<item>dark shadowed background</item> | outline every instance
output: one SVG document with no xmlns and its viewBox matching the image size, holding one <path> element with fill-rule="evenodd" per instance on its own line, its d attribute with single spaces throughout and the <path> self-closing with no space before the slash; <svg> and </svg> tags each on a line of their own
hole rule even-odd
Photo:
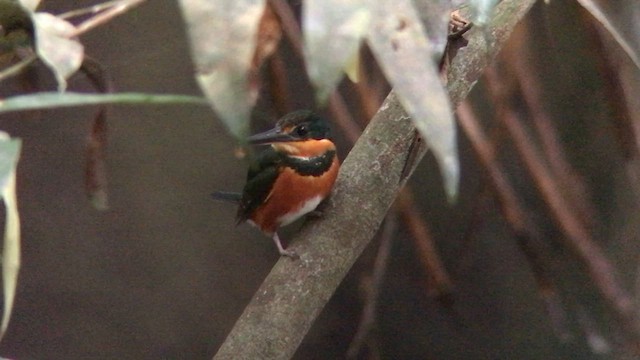
<svg viewBox="0 0 640 360">
<path fill-rule="evenodd" d="M 114 106 L 109 115 L 108 177 L 110 210 L 99 212 L 86 200 L 83 183 L 86 142 L 95 108 L 80 108 L 1 115 L 0 129 L 24 140 L 18 171 L 18 200 L 22 220 L 23 258 L 14 313 L 7 335 L 0 344 L 0 356 L 16 359 L 204 359 L 212 357 L 278 256 L 272 241 L 247 225 L 235 227 L 235 208 L 210 200 L 212 190 L 240 190 L 247 165 L 233 156 L 235 143 L 209 108 L 202 106 Z M 428 155 L 410 183 L 419 209 L 430 230 L 455 287 L 453 303 L 445 306 L 436 296 L 403 224 L 395 236 L 378 303 L 377 321 L 361 358 L 413 359 L 617 359 L 616 345 L 622 341 L 609 315 L 587 277 L 558 238 L 562 238 L 507 137 L 495 130 L 500 157 L 519 195 L 543 233 L 567 312 L 568 336 L 559 335 L 546 311 L 529 266 L 487 188 L 485 177 L 465 136 L 459 136 L 463 182 L 457 204 L 448 206 L 434 160 Z M 544 86 L 544 97 L 567 154 L 587 189 L 584 195 L 594 207 L 593 234 L 619 269 L 618 276 L 628 288 L 634 283 L 638 251 L 637 200 L 626 175 L 623 152 L 618 144 L 601 70 L 601 50 L 595 49 L 586 16 L 576 4 L 554 1 L 546 11 L 539 3 L 512 38 L 512 48 L 525 42 L 531 45 L 528 53 Z M 198 94 L 179 8 L 172 0 L 153 0 L 81 37 L 88 54 L 104 65 L 118 91 Z M 362 296 L 377 248 L 376 238 L 320 317 L 295 357 L 302 359 L 332 359 L 343 358 L 360 320 Z M 290 81 L 294 109 L 312 105 L 310 88 L 296 61 L 286 63 L 293 76 Z M 264 129 L 277 119 L 267 95 L 256 111 L 255 129 Z M 494 128 L 483 82 L 471 94 L 479 114 L 488 114 L 486 126 Z M 58 13 L 89 5 L 87 1 L 44 1 L 43 10 Z M 587 328 L 607 339 L 611 352 L 595 353 Z M 69 81 L 73 91 L 93 91 L 81 74 Z M 52 78 L 42 69 L 38 70 L 42 88 L 54 89 Z M 2 87 L 2 97 L 23 91 L 15 82 Z M 345 157 L 350 146 L 337 128 L 341 158 Z M 343 86 L 347 100 L 354 96 L 350 86 Z M 512 50 L 497 61 L 520 55 Z"/>
</svg>

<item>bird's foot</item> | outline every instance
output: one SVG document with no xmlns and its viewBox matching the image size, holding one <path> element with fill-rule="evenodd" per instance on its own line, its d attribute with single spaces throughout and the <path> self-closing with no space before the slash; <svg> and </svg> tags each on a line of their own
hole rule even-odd
<svg viewBox="0 0 640 360">
<path fill-rule="evenodd" d="M 273 240 L 276 245 L 281 256 L 286 256 L 292 259 L 299 259 L 299 255 L 294 251 L 292 250 L 288 250 L 284 249 L 277 233 L 273 233 Z"/>
<path fill-rule="evenodd" d="M 300 258 L 300 256 L 294 251 L 293 250 L 279 249 L 279 252 L 281 256 L 285 256 L 290 258 L 294 260 L 296 260 Z"/>
</svg>

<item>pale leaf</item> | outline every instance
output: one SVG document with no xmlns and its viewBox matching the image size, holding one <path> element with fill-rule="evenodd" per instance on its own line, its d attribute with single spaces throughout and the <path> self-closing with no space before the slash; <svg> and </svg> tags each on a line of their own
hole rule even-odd
<svg viewBox="0 0 640 360">
<path fill-rule="evenodd" d="M 360 61 L 360 52 L 356 51 L 348 60 L 344 68 L 344 71 L 347 76 L 353 83 L 357 83 L 359 81 Z"/>
<path fill-rule="evenodd" d="M 82 63 L 84 56 L 84 47 L 74 36 L 76 29 L 74 25 L 65 20 L 48 13 L 36 13 L 32 15 L 35 30 L 36 46 L 36 51 L 41 60 L 52 70 L 57 80 L 59 91 L 64 91 L 67 85 L 66 80 L 74 73 L 78 70 Z"/>
<path fill-rule="evenodd" d="M 474 24 L 482 27 L 488 24 L 494 13 L 496 7 L 498 3 L 498 0 L 469 0 L 470 14 L 471 20 Z"/>
<path fill-rule="evenodd" d="M 593 17 L 599 21 L 618 43 L 631 59 L 638 68 L 640 68 L 640 2 L 637 0 L 620 0 L 616 1 L 600 0 L 577 0 L 581 5 L 590 12 Z"/>
<path fill-rule="evenodd" d="M 20 152 L 21 142 L 19 139 L 10 139 L 6 133 L 0 131 L 0 191 L 5 207 L 6 218 L 5 220 L 4 243 L 2 254 L 2 267 L 4 306 L 2 320 L 0 324 L 0 338 L 4 335 L 8 326 L 13 307 L 16 292 L 18 272 L 20 267 L 20 221 L 17 207 L 15 186 L 16 180 L 16 168 Z"/>
<path fill-rule="evenodd" d="M 449 23 L 451 19 L 451 13 L 456 7 L 453 5 L 451 0 L 432 0 L 428 1 L 413 1 L 414 5 L 419 15 L 426 30 L 429 41 L 433 50 L 433 57 L 435 61 L 439 61 L 444 53 L 448 41 Z"/>
<path fill-rule="evenodd" d="M 20 4 L 27 9 L 33 11 L 36 9 L 40 2 L 40 0 L 20 0 Z"/>
<path fill-rule="evenodd" d="M 459 163 L 457 153 L 456 128 L 448 96 L 440 80 L 436 63 L 433 60 L 433 50 L 411 0 L 380 0 L 378 4 L 370 32 L 367 38 L 374 55 L 397 94 L 404 108 L 412 118 L 417 128 L 433 152 L 439 164 L 449 199 L 453 200 L 456 196 L 459 179 Z"/>
<path fill-rule="evenodd" d="M 230 132 L 239 139 L 244 139 L 248 134 L 250 113 L 257 97 L 257 89 L 252 87 L 248 74 L 256 46 L 258 26 L 265 8 L 265 0 L 181 0 L 180 3 L 190 39 L 193 60 L 196 66 L 196 78 L 201 88 Z"/>
<path fill-rule="evenodd" d="M 357 60 L 357 54 L 362 39 L 368 30 L 371 19 L 371 9 L 373 1 L 367 0 L 309 0 L 304 3 L 302 20 L 304 39 L 304 54 L 309 76 L 316 89 L 316 96 L 319 101 L 324 103 L 342 77 L 345 69 L 350 61 Z"/>
</svg>

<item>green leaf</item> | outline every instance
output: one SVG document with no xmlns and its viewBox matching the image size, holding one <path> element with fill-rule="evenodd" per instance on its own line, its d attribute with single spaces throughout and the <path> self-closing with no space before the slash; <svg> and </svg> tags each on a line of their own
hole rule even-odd
<svg viewBox="0 0 640 360">
<path fill-rule="evenodd" d="M 257 42 L 257 29 L 265 7 L 265 0 L 181 0 L 180 3 L 190 40 L 192 56 L 196 66 L 196 78 L 201 88 L 230 132 L 239 139 L 244 139 L 248 135 L 250 114 L 257 97 L 257 87 L 251 85 L 248 75 Z"/>
<path fill-rule="evenodd" d="M 303 32 L 305 40 L 304 54 L 309 76 L 316 89 L 316 96 L 319 102 L 324 103 L 342 78 L 345 70 L 355 68 L 359 47 L 362 39 L 369 29 L 372 5 L 370 0 L 309 0 L 304 3 L 303 12 Z"/>
<path fill-rule="evenodd" d="M 148 104 L 152 105 L 167 104 L 193 104 L 204 105 L 208 104 L 205 98 L 185 95 L 168 95 L 137 93 L 92 94 L 67 92 L 63 93 L 53 92 L 41 92 L 39 93 L 10 97 L 0 101 L 0 113 L 7 112 L 62 107 L 82 106 L 113 103 L 116 104 Z"/>
<path fill-rule="evenodd" d="M 17 206 L 15 186 L 16 180 L 16 168 L 19 156 L 21 145 L 20 139 L 10 139 L 6 133 L 0 131 L 0 195 L 4 203 L 6 214 L 4 238 L 4 245 L 2 253 L 2 267 L 4 306 L 2 318 L 0 325 L 0 339 L 5 334 L 12 311 L 17 284 L 17 279 L 20 266 L 20 221 Z"/>
<path fill-rule="evenodd" d="M 36 13 L 32 15 L 34 26 L 36 45 L 36 52 L 40 58 L 53 72 L 57 80 L 59 91 L 64 91 L 67 85 L 66 80 L 68 78 L 78 70 L 82 63 L 84 56 L 84 46 L 75 38 L 76 30 L 75 26 L 67 21 L 48 13 Z"/>
<path fill-rule="evenodd" d="M 457 152 L 456 127 L 448 96 L 440 79 L 436 63 L 432 60 L 434 51 L 411 0 L 379 0 L 370 33 L 367 38 L 373 53 L 406 111 L 412 118 L 417 128 L 434 154 L 439 164 L 445 185 L 445 190 L 451 201 L 456 198 L 459 179 L 459 162 Z"/>
</svg>

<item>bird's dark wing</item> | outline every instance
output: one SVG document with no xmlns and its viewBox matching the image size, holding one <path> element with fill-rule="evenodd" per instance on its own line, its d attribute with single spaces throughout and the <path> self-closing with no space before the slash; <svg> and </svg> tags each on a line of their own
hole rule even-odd
<svg viewBox="0 0 640 360">
<path fill-rule="evenodd" d="M 273 148 L 269 147 L 255 158 L 249 168 L 246 184 L 243 190 L 237 215 L 237 222 L 239 223 L 248 219 L 253 211 L 267 198 L 280 171 L 282 164 L 282 155 L 275 151 Z"/>
</svg>

